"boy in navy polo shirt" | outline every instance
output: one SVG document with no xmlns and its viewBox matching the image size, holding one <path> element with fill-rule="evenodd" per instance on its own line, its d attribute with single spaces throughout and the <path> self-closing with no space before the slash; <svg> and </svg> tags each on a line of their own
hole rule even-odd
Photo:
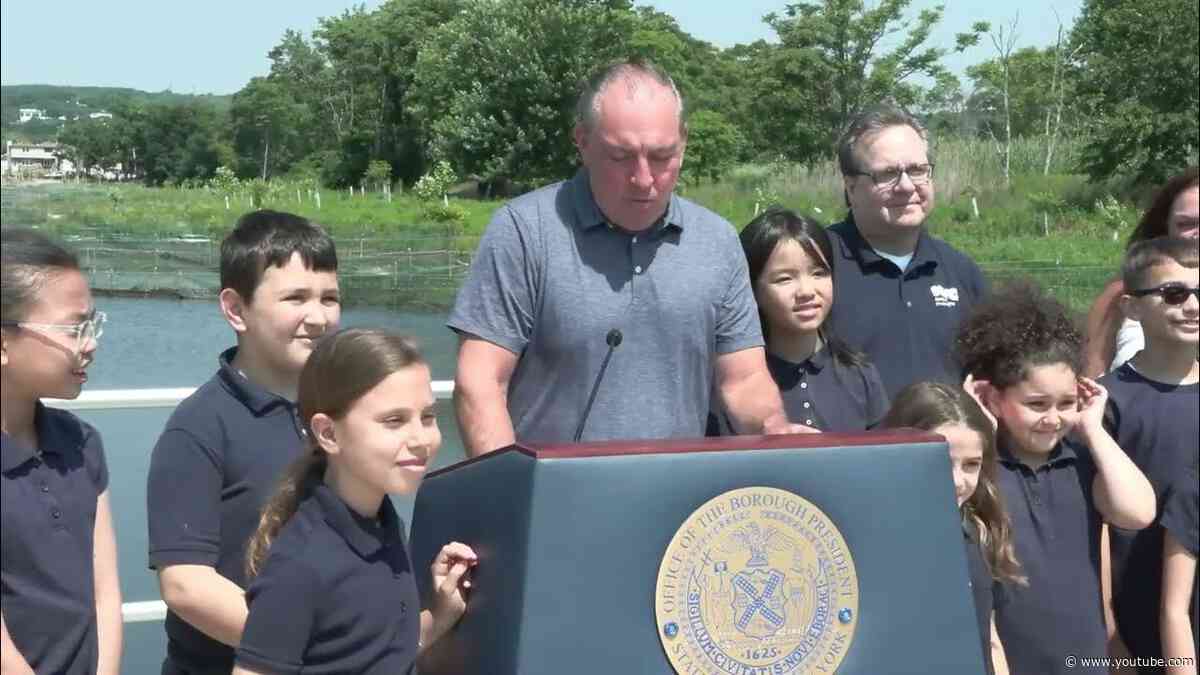
<svg viewBox="0 0 1200 675">
<path fill-rule="evenodd" d="M 934 206 L 933 164 L 929 156 L 926 131 L 917 119 L 898 109 L 878 108 L 857 117 L 839 143 L 839 161 L 849 213 L 845 220 L 828 228 L 833 245 L 834 301 L 828 324 L 833 333 L 864 354 L 877 367 L 889 399 L 907 385 L 921 381 L 939 381 L 956 385 L 961 381 L 951 355 L 956 327 L 986 293 L 987 285 L 980 269 L 970 258 L 926 231 L 925 223 Z"/>
<path fill-rule="evenodd" d="M 304 444 L 294 402 L 301 370 L 319 337 L 336 328 L 340 315 L 335 244 L 321 228 L 296 215 L 263 210 L 244 215 L 222 243 L 220 309 L 237 336 L 237 347 L 221 353 L 218 373 L 175 409 L 154 449 L 148 478 L 149 564 L 158 572 L 161 594 L 169 609 L 165 625 L 169 640 L 163 673 L 229 673 L 247 616 L 243 563 L 246 543 L 258 524 L 260 512 L 286 467 L 301 454 Z"/>
<path fill-rule="evenodd" d="M 1122 271 L 1125 293 L 1120 302 L 1126 316 L 1142 324 L 1146 346 L 1126 363 L 1099 380 L 1110 391 L 1105 424 L 1109 432 L 1144 473 L 1155 489 L 1161 517 L 1166 489 L 1194 464 L 1200 431 L 1200 367 L 1196 359 L 1200 333 L 1197 322 L 1200 317 L 1200 271 L 1196 239 L 1158 238 L 1137 243 L 1128 250 Z M 1110 528 L 1113 609 L 1119 635 L 1131 655 L 1153 663 L 1163 656 L 1158 621 L 1163 569 L 1163 529 L 1155 526 L 1136 532 Z M 1162 673 L 1163 668 L 1148 664 L 1139 673 Z"/>
<path fill-rule="evenodd" d="M 0 394 L 3 432 L 0 436 L 0 478 L 2 583 L 0 621 L 0 657 L 4 673 L 113 674 L 119 673 L 122 637 L 121 600 L 104 449 L 97 431 L 68 412 L 43 406 L 42 397 L 72 399 L 78 396 L 95 353 L 105 315 L 95 310 L 88 284 L 75 256 L 37 231 L 5 228 L 3 232 L 0 289 Z"/>
</svg>

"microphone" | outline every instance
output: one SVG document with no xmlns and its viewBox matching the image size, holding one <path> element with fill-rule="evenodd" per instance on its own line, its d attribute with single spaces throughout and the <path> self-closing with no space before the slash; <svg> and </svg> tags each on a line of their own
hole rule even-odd
<svg viewBox="0 0 1200 675">
<path fill-rule="evenodd" d="M 621 344 L 623 336 L 620 330 L 613 328 L 607 334 L 605 339 L 608 346 L 607 352 L 604 358 L 575 432 L 573 442 L 579 442 L 582 436 L 588 416 L 594 403 L 595 398 L 615 348 Z"/>
</svg>

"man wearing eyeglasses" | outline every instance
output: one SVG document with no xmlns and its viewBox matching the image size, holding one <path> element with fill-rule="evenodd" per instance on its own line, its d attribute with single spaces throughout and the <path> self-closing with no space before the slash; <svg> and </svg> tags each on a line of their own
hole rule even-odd
<svg viewBox="0 0 1200 675">
<path fill-rule="evenodd" d="M 926 130 L 917 119 L 900 110 L 886 107 L 867 111 L 854 120 L 840 141 L 838 155 L 849 212 L 845 220 L 829 228 L 834 246 L 835 297 L 830 319 L 832 329 L 841 338 L 865 353 L 877 367 L 890 397 L 913 381 L 957 381 L 957 370 L 952 361 L 953 336 L 958 323 L 987 290 L 981 270 L 969 257 L 928 233 L 925 223 L 934 205 L 934 165 L 929 156 Z"/>
</svg>

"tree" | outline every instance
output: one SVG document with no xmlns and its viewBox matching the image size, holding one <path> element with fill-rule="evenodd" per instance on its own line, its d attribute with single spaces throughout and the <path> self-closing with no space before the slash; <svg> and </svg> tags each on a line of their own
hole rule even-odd
<svg viewBox="0 0 1200 675">
<path fill-rule="evenodd" d="M 188 179 L 206 180 L 214 175 L 216 168 L 232 161 L 232 149 L 221 142 L 219 128 L 223 120 L 210 108 L 193 105 L 157 105 L 146 108 L 133 149 L 141 161 L 144 172 L 143 179 L 147 185 L 158 186 L 167 183 L 178 184 Z"/>
<path fill-rule="evenodd" d="M 65 148 L 66 154 L 76 165 L 79 172 L 87 174 L 92 167 L 104 171 L 114 168 L 121 162 L 122 150 L 116 125 L 105 119 L 84 119 L 65 124 L 57 139 Z"/>
<path fill-rule="evenodd" d="M 230 115 L 231 129 L 234 149 L 238 156 L 239 174 L 243 179 L 257 175 L 264 180 L 277 173 L 284 173 L 307 153 L 311 141 L 303 132 L 311 126 L 308 109 L 294 98 L 282 82 L 268 77 L 255 77 L 241 90 L 234 95 Z"/>
<path fill-rule="evenodd" d="M 1083 161 L 1085 170 L 1096 180 L 1120 174 L 1130 176 L 1141 182 L 1158 183 L 1195 161 L 1200 147 L 1200 24 L 1200 3 L 1195 0 L 1086 0 L 1072 33 L 1081 66 L 1078 92 L 1089 115 Z"/>
<path fill-rule="evenodd" d="M 417 54 L 437 27 L 452 19 L 462 7 L 462 0 L 388 0 L 372 12 L 359 5 L 334 17 L 322 18 L 310 41 L 297 31 L 288 31 L 270 54 L 272 62 L 270 80 L 278 82 L 292 99 L 307 109 L 307 116 L 300 120 L 304 132 L 299 134 L 307 148 L 305 157 L 338 155 L 337 166 L 324 172 L 340 185 L 358 184 L 369 160 L 383 160 L 391 163 L 394 175 L 409 183 L 422 174 L 426 163 L 426 133 L 413 113 L 410 98 Z"/>
<path fill-rule="evenodd" d="M 927 126 L 936 133 L 950 133 L 965 135 L 969 132 L 970 119 L 967 113 L 967 98 L 959 78 L 947 71 L 936 76 L 933 86 L 923 92 L 917 108 L 925 114 Z"/>
<path fill-rule="evenodd" d="M 757 88 L 766 84 L 758 103 L 785 135 L 769 138 L 770 144 L 792 159 L 804 162 L 829 155 L 835 139 L 852 117 L 867 106 L 889 99 L 903 105 L 915 105 L 919 100 L 919 89 L 911 80 L 918 75 L 935 79 L 946 71 L 939 61 L 951 50 L 924 46 L 942 16 L 942 6 L 920 11 L 914 23 L 904 18 L 911 0 L 882 0 L 869 6 L 861 0 L 819 0 L 788 5 L 782 14 L 769 14 L 765 19 L 780 38 L 777 46 L 760 46 L 754 53 L 760 60 L 751 69 L 764 78 L 751 80 Z M 969 32 L 956 35 L 955 52 L 976 44 L 989 25 L 977 22 Z M 901 33 L 899 44 L 887 51 L 881 46 L 889 35 Z"/>
<path fill-rule="evenodd" d="M 574 170 L 576 153 L 571 140 L 577 86 L 599 65 L 624 54 L 628 36 L 636 28 L 635 16 L 626 2 L 591 0 L 485 0 L 471 4 L 431 35 L 417 59 L 413 94 L 414 106 L 430 136 L 430 155 L 446 160 L 464 174 L 474 174 L 486 182 L 545 183 L 568 176 Z"/>
<path fill-rule="evenodd" d="M 1007 32 L 1003 25 L 989 35 L 997 54 L 996 62 L 999 68 L 998 92 L 1002 106 L 1000 119 L 1004 130 L 1004 139 L 1002 145 L 994 130 L 988 125 L 988 131 L 997 147 L 997 152 L 1002 158 L 1002 167 L 1005 189 L 1011 185 L 1011 150 L 1013 134 L 1012 123 L 1011 87 L 1012 77 L 1012 57 L 1018 36 L 1017 27 L 1019 18 L 1015 15 Z"/>
<path fill-rule="evenodd" d="M 702 110 L 691 115 L 688 124 L 688 136 L 684 166 L 684 177 L 688 182 L 697 183 L 702 177 L 716 182 L 725 175 L 738 159 L 745 141 L 739 130 L 720 113 L 708 110 Z"/>
</svg>

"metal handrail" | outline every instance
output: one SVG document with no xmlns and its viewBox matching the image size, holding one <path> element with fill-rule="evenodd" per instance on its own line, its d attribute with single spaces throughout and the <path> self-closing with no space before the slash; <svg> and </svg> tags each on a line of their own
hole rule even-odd
<svg viewBox="0 0 1200 675">
<path fill-rule="evenodd" d="M 98 410 L 173 407 L 196 391 L 194 387 L 164 388 L 98 390 L 84 391 L 75 399 L 46 399 L 45 403 L 57 408 L 72 410 Z M 122 604 L 123 623 L 155 622 L 165 620 L 167 609 L 165 603 L 160 600 L 126 602 Z M 439 380 L 431 383 L 436 399 L 446 400 L 452 397 L 455 383 L 451 380 Z"/>
</svg>

